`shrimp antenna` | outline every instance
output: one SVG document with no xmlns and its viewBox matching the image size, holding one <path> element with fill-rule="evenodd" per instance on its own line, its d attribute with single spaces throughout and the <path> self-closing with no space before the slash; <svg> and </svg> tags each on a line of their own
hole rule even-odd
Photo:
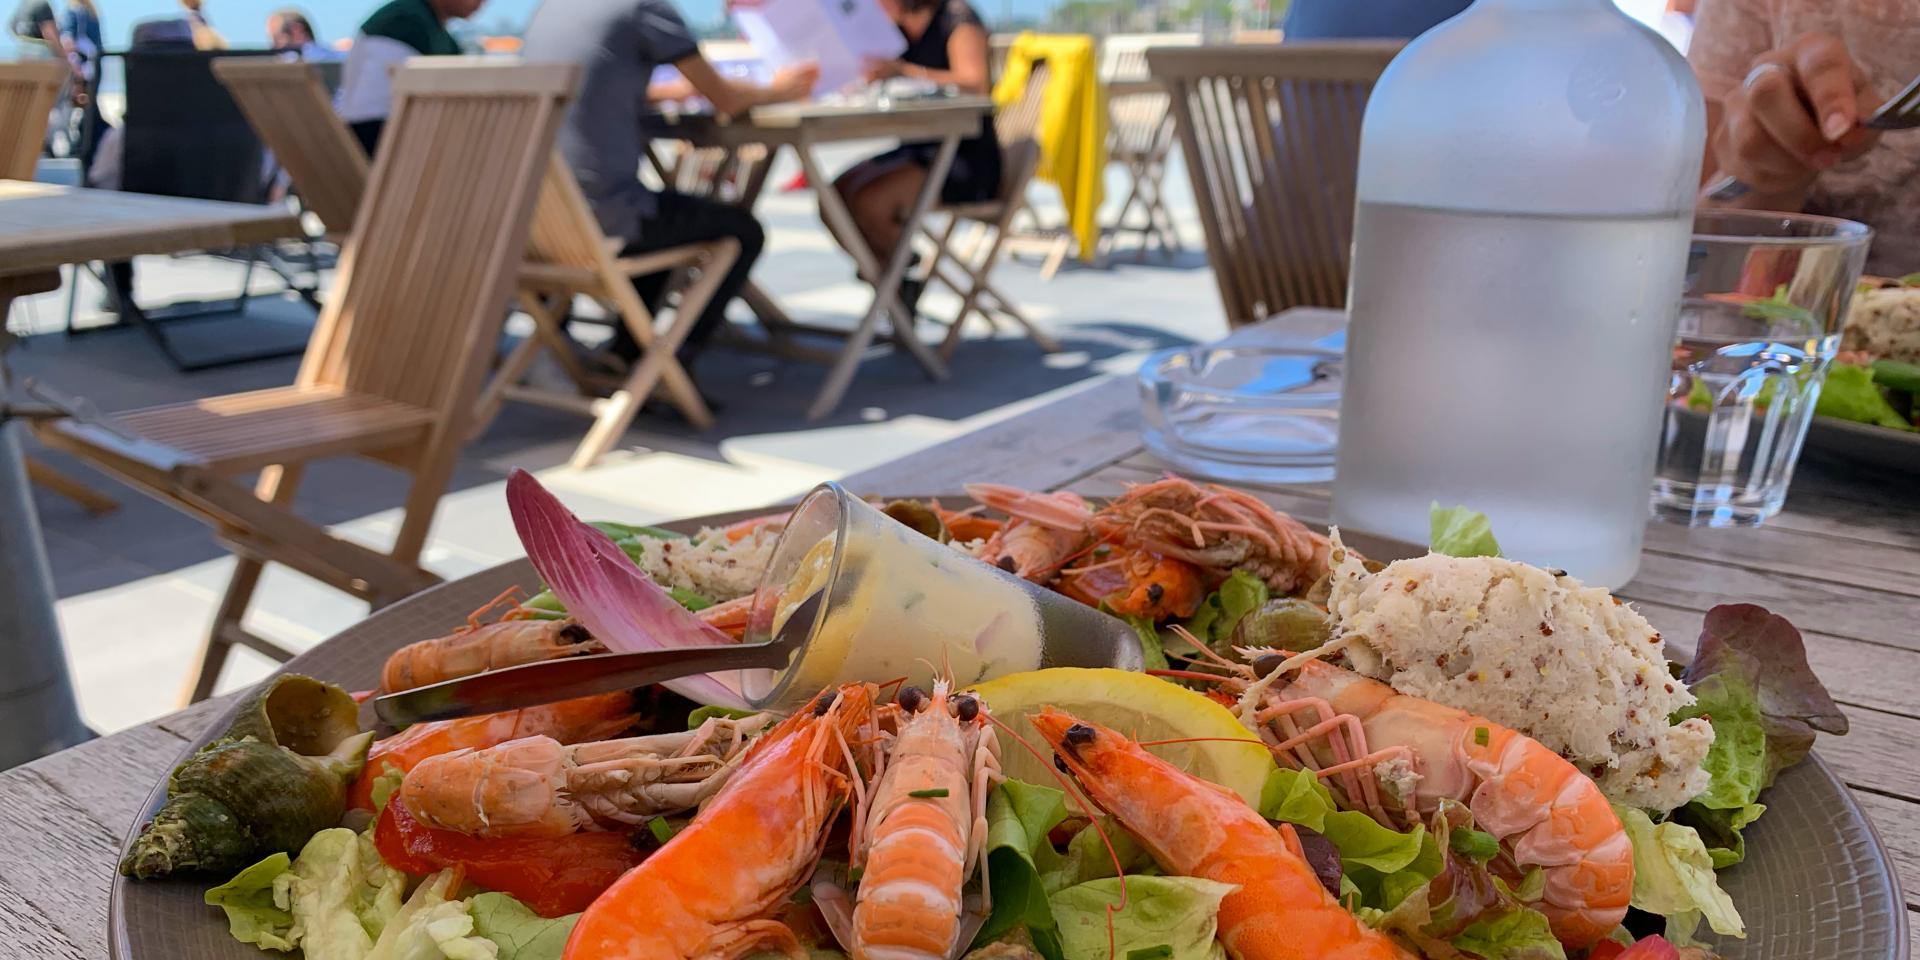
<svg viewBox="0 0 1920 960">
<path fill-rule="evenodd" d="M 1115 870 L 1115 876 L 1119 886 L 1120 898 L 1118 904 L 1109 904 L 1105 906 L 1109 938 L 1109 960 L 1113 960 L 1117 955 L 1117 946 L 1114 917 L 1129 906 L 1129 896 L 1125 873 L 1114 846 L 1101 824 L 1099 815 L 1089 807 L 1087 802 L 1062 773 L 1057 770 L 1051 760 L 1001 720 L 984 711 L 982 715 L 1003 731 L 1037 760 L 1061 786 L 1065 794 L 1073 799 L 1108 853 Z"/>
<path fill-rule="evenodd" d="M 1170 628 L 1173 633 L 1195 649 L 1206 660 L 1210 661 L 1216 665 L 1232 670 L 1238 669 L 1238 665 L 1220 655 L 1202 642 L 1183 625 L 1175 624 Z"/>
</svg>

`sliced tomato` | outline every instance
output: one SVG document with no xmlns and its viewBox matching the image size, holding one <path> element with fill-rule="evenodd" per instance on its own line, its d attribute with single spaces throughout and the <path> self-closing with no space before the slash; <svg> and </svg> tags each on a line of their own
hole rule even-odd
<svg viewBox="0 0 1920 960">
<path fill-rule="evenodd" d="M 543 917 L 556 917 L 582 911 L 626 872 L 646 857 L 626 833 L 585 832 L 559 838 L 483 838 L 428 826 L 414 819 L 397 797 L 386 804 L 376 825 L 374 841 L 385 864 L 409 874 L 424 875 L 450 867 L 464 868 L 467 880 L 485 888 L 514 896 Z"/>
</svg>

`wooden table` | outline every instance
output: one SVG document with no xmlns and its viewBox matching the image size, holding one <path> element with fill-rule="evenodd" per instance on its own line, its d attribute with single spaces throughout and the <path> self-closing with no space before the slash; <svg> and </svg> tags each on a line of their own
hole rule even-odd
<svg viewBox="0 0 1920 960">
<path fill-rule="evenodd" d="M 68 187 L 26 181 L 0 180 L 0 316 L 15 296 L 58 289 L 60 267 L 94 261 L 123 261 L 142 255 L 239 248 L 304 234 L 297 217 L 286 208 Z M 169 361 L 184 371 L 214 364 L 184 362 L 160 330 L 136 308 L 122 314 L 145 332 Z M 217 363 L 242 362 L 259 356 L 222 357 Z"/>
<path fill-rule="evenodd" d="M 0 180 L 0 317 L 5 317 L 16 297 L 58 289 L 62 265 L 93 260 L 123 260 L 139 255 L 247 245 L 301 232 L 298 220 L 285 209 L 70 188 L 24 181 Z M 20 477 L 28 477 L 80 502 L 96 507 L 112 503 L 73 479 L 29 461 L 25 471 L 13 431 L 0 418 L 0 525 L 0 608 L 0 651 L 11 675 L 0 679 L 0 724 L 11 738 L 0 756 L 31 755 L 36 745 L 77 740 L 68 731 L 84 733 L 74 709 L 52 606 L 53 593 L 31 503 Z M 141 324 L 164 352 L 178 363 L 163 335 L 149 323 Z M 0 370 L 0 400 L 8 387 Z"/>
<path fill-rule="evenodd" d="M 903 347 L 935 381 L 949 376 L 943 361 L 914 333 L 914 316 L 896 297 L 912 254 L 910 239 L 918 235 L 918 225 L 939 195 L 960 140 L 978 133 L 982 118 L 992 111 L 992 102 L 983 96 L 905 101 L 884 107 L 869 105 L 787 104 L 756 108 L 745 117 L 729 121 L 709 114 L 669 115 L 663 137 L 726 151 L 715 178 L 722 181 L 735 170 L 741 147 L 764 146 L 765 156 L 744 173 L 736 202 L 750 209 L 757 201 L 779 148 L 790 147 L 799 161 L 830 230 L 851 253 L 861 277 L 876 278 L 872 302 L 831 363 L 830 372 L 807 416 L 817 421 L 835 410 L 883 322 L 891 325 L 890 343 Z M 821 144 L 876 138 L 896 138 L 904 142 L 933 141 L 940 144 L 926 183 L 906 217 L 900 246 L 882 264 L 876 252 L 868 248 L 816 151 Z M 789 346 L 792 332 L 823 332 L 793 323 L 757 286 L 743 294 L 765 325 L 775 348 L 790 356 L 809 357 Z"/>
<path fill-rule="evenodd" d="M 1810 660 L 1852 720 L 1849 736 L 1822 738 L 1819 753 L 1847 782 L 1873 819 L 1900 872 L 1910 910 L 1920 907 L 1920 651 L 1914 624 L 1920 601 L 1920 503 L 1890 496 L 1899 478 L 1866 476 L 1818 462 L 1805 464 L 1786 512 L 1758 530 L 1698 530 L 1650 523 L 1640 576 L 1623 591 L 1669 638 L 1688 644 L 1707 608 L 1722 602 L 1757 601 L 1794 620 L 1805 633 Z M 174 755 L 227 701 L 223 698 L 0 775 L 0 889 L 0 938 L 32 957 L 104 957 L 107 890 L 119 842 L 151 785 L 164 775 Z M 1039 489 L 1070 489 L 1090 495 L 1116 495 L 1126 484 L 1155 479 L 1166 467 L 1141 449 L 1136 385 L 1130 376 L 1105 379 L 1029 412 L 844 480 L 852 490 L 904 494 L 960 494 L 965 481 L 987 479 Z M 1325 521 L 1329 494 L 1323 485 L 1258 490 L 1267 500 L 1305 519 Z M 1920 953 L 1920 923 L 1913 923 L 1915 953 Z"/>
</svg>

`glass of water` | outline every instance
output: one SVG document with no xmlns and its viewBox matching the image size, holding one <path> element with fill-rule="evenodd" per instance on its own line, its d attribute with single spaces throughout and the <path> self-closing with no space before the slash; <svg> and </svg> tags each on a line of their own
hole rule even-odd
<svg viewBox="0 0 1920 960">
<path fill-rule="evenodd" d="M 1702 211 L 1696 216 L 1672 362 L 1670 386 L 1651 507 L 1655 517 L 1692 526 L 1729 527 L 1756 526 L 1781 510 L 1827 368 L 1836 353 L 1848 303 L 1860 274 L 1872 232 L 1856 222 L 1808 215 L 1737 211 Z"/>
</svg>

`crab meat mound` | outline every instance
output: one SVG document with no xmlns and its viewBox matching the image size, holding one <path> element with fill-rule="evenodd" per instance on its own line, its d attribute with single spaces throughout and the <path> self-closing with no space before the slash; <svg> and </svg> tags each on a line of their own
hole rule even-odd
<svg viewBox="0 0 1920 960">
<path fill-rule="evenodd" d="M 1684 685 L 1670 674 L 1661 637 L 1640 614 L 1604 590 L 1537 567 L 1501 558 L 1458 558 L 1437 554 L 1397 561 L 1371 574 L 1357 555 L 1344 549 L 1335 533 L 1329 608 L 1335 637 L 1357 671 L 1390 684 L 1398 691 L 1473 713 L 1531 736 L 1597 780 L 1604 794 L 1615 802 L 1656 811 L 1675 809 L 1706 789 L 1710 775 L 1701 766 L 1714 737 L 1712 727 L 1701 718 L 1670 725 L 1668 716 L 1695 701 Z"/>
</svg>

